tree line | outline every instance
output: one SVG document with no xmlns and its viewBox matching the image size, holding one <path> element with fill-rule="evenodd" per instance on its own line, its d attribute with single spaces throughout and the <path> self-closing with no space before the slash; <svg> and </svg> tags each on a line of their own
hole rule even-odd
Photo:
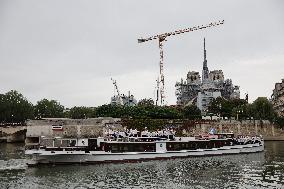
<svg viewBox="0 0 284 189">
<path fill-rule="evenodd" d="M 265 97 L 258 97 L 253 103 L 249 103 L 245 100 L 243 99 L 239 99 L 227 100 L 223 98 L 219 97 L 213 100 L 208 108 L 208 112 L 221 117 L 230 119 L 233 118 L 239 120 L 246 120 L 250 119 L 259 120 L 268 120 L 284 128 L 284 117 L 278 116 L 276 112 L 274 111 L 272 103 Z"/>
<path fill-rule="evenodd" d="M 181 106 L 155 106 L 153 99 L 143 99 L 138 102 L 137 106 L 126 106 L 106 104 L 96 107 L 92 107 L 76 106 L 69 109 L 60 104 L 58 101 L 54 100 L 43 99 L 39 101 L 34 105 L 30 102 L 20 93 L 14 90 L 12 90 L 4 94 L 0 94 L 0 124 L 11 123 L 23 123 L 28 119 L 55 118 L 59 118 L 63 117 L 76 119 L 80 119 L 100 117 L 128 118 L 139 119 L 184 119 L 197 120 L 201 119 L 201 111 L 196 106 L 192 105 L 183 107 Z M 207 111 L 207 115 L 217 115 L 221 117 L 230 119 L 233 118 L 240 120 L 249 119 L 260 119 L 273 121 L 284 126 L 284 118 L 278 117 L 274 111 L 272 105 L 268 99 L 264 97 L 259 97 L 251 104 L 242 99 L 227 100 L 219 97 L 212 101 Z"/>
<path fill-rule="evenodd" d="M 60 104 L 58 101 L 54 100 L 43 99 L 39 101 L 34 105 L 30 102 L 20 93 L 17 91 L 13 90 L 4 94 L 0 94 L 0 124 L 9 123 L 24 123 L 28 119 L 55 118 L 61 118 L 63 117 L 77 119 L 93 118 L 98 117 L 130 118 L 138 118 L 145 119 L 143 118 L 158 119 L 178 119 L 182 118 L 195 119 L 201 119 L 201 113 L 199 109 L 195 106 L 189 106 L 184 108 L 171 106 L 155 106 L 153 99 L 143 99 L 139 101 L 137 106 L 129 106 L 115 105 L 107 104 L 96 107 L 92 107 L 76 106 L 69 109 Z"/>
<path fill-rule="evenodd" d="M 208 108 L 208 112 L 221 117 L 231 119 L 229 118 L 239 119 L 237 120 L 252 119 L 257 119 L 274 121 L 277 117 L 277 115 L 273 109 L 273 107 L 270 101 L 265 97 L 259 97 L 252 103 L 248 103 L 246 100 L 242 99 L 235 99 L 229 100 L 219 97 L 213 100 Z"/>
</svg>

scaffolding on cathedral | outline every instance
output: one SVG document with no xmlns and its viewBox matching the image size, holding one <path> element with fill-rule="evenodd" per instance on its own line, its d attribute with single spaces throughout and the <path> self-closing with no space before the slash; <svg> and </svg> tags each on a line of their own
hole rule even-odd
<svg viewBox="0 0 284 189">
<path fill-rule="evenodd" d="M 181 79 L 181 81 L 176 83 L 175 88 L 176 86 L 177 105 L 182 105 L 184 106 L 193 104 L 197 106 L 203 113 L 207 111 L 209 105 L 212 100 L 218 97 L 222 97 L 228 99 L 240 98 L 239 86 L 234 86 L 231 79 L 224 79 L 224 75 L 222 70 L 217 70 L 209 71 L 207 64 L 206 52 L 205 43 L 205 37 L 204 39 L 204 57 L 202 75 L 202 80 L 199 73 L 200 72 L 192 71 L 188 72 L 186 80 Z"/>
</svg>

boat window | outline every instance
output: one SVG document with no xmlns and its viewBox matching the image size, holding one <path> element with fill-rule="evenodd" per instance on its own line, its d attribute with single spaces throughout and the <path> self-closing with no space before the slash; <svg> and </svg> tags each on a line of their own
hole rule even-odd
<svg viewBox="0 0 284 189">
<path fill-rule="evenodd" d="M 51 147 L 53 144 L 53 139 L 42 139 L 40 143 L 40 147 L 41 146 Z"/>
<path fill-rule="evenodd" d="M 97 150 L 97 139 L 88 139 L 88 146 L 89 150 Z"/>
<path fill-rule="evenodd" d="M 111 148 L 111 152 L 115 153 L 120 152 L 154 152 L 155 150 L 155 143 L 120 143 L 114 144 L 110 143 L 108 144 Z"/>
<path fill-rule="evenodd" d="M 46 148 L 46 151 L 63 151 L 63 148 Z"/>
<path fill-rule="evenodd" d="M 68 140 L 62 140 L 62 142 L 61 146 L 64 147 L 68 147 L 70 145 L 70 141 Z"/>
<path fill-rule="evenodd" d="M 124 152 L 128 152 L 129 150 L 128 145 L 124 145 L 121 147 L 121 151 Z"/>
<path fill-rule="evenodd" d="M 56 140 L 55 138 L 54 142 L 54 146 L 57 147 L 61 146 L 61 140 Z"/>
<path fill-rule="evenodd" d="M 118 152 L 118 145 L 112 144 L 111 147 L 111 151 L 114 152 Z"/>
<path fill-rule="evenodd" d="M 76 140 L 70 140 L 70 146 L 72 147 L 76 145 Z"/>
<path fill-rule="evenodd" d="M 39 143 L 39 137 L 27 137 L 26 139 L 26 143 Z"/>
<path fill-rule="evenodd" d="M 174 149 L 172 150 L 178 151 L 176 150 L 180 150 L 180 144 L 179 143 L 175 143 L 174 145 Z"/>
</svg>

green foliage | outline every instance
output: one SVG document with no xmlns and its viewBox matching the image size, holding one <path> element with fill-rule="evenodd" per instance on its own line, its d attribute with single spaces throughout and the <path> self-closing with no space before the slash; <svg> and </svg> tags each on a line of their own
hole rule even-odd
<svg viewBox="0 0 284 189">
<path fill-rule="evenodd" d="M 199 108 L 198 107 L 194 105 L 192 105 L 184 107 L 183 112 L 184 119 L 185 118 L 192 120 L 197 119 L 201 119 L 201 112 Z"/>
<path fill-rule="evenodd" d="M 23 122 L 27 119 L 31 119 L 34 117 L 34 113 L 33 106 L 22 94 L 14 90 L 12 90 L 4 94 L 0 94 L 0 122 L 6 123 L 13 122 L 19 122 L 17 123 Z"/>
<path fill-rule="evenodd" d="M 146 118 L 144 119 L 139 118 L 135 119 L 123 119 L 121 124 L 129 128 L 140 130 L 141 131 L 142 129 L 143 131 L 146 126 L 148 130 L 153 131 L 158 129 L 162 129 L 163 127 L 167 125 L 168 121 L 169 120 L 163 119 L 154 119 Z"/>
<path fill-rule="evenodd" d="M 149 98 L 151 99 L 148 99 L 144 98 L 146 99 L 141 99 L 138 103 L 137 105 L 140 106 L 154 106 L 154 102 L 153 99 Z"/>
<path fill-rule="evenodd" d="M 284 117 L 276 117 L 275 122 L 280 128 L 284 128 Z"/>
<path fill-rule="evenodd" d="M 261 119 L 268 120 L 272 121 L 276 116 L 275 112 L 274 112 L 272 104 L 269 101 L 266 97 L 259 97 L 252 103 L 252 107 L 254 112 L 254 118 L 257 119 Z"/>
<path fill-rule="evenodd" d="M 237 113 L 239 115 L 244 113 L 244 108 L 246 105 L 246 101 L 242 99 L 236 99 L 228 100 L 221 97 L 218 97 L 212 101 L 208 108 L 209 112 L 214 114 L 219 115 L 222 117 L 226 117 L 230 118 L 232 117 L 236 117 Z M 243 114 L 242 116 L 244 116 Z"/>
<path fill-rule="evenodd" d="M 116 105 L 106 104 L 108 105 L 103 105 L 98 107 L 97 110 L 97 116 L 100 117 L 112 117 L 117 118 L 121 116 L 122 114 L 121 115 L 122 106 Z"/>
<path fill-rule="evenodd" d="M 276 114 L 275 113 L 272 105 L 266 97 L 258 97 L 252 104 L 248 104 L 245 100 L 241 99 L 238 99 L 228 100 L 218 97 L 212 101 L 209 107 L 209 111 L 212 113 L 221 115 L 223 117 L 227 117 L 229 118 L 234 117 L 237 119 L 252 119 L 250 118 L 257 119 L 270 120 L 270 121 L 274 120 Z"/>
<path fill-rule="evenodd" d="M 96 108 L 86 107 L 74 107 L 69 110 L 64 112 L 64 107 L 59 102 L 52 100 L 42 99 L 34 106 L 19 92 L 13 90 L 4 94 L 0 94 L 0 122 L 4 123 L 13 122 L 23 122 L 28 119 L 32 119 L 35 115 L 37 118 L 46 117 L 56 118 L 63 117 L 68 117 L 78 119 L 97 117 L 103 117 L 126 118 L 129 120 L 138 120 L 132 122 L 139 127 L 143 128 L 147 126 L 154 127 L 165 123 L 157 120 L 177 119 L 183 119 L 183 118 L 191 120 L 197 119 L 201 119 L 201 111 L 194 105 L 184 107 L 176 106 L 155 106 L 153 99 L 143 99 L 139 101 L 137 106 L 105 105 L 100 106 Z M 228 100 L 218 97 L 212 101 L 208 109 L 210 113 L 224 117 L 242 119 L 265 119 L 273 121 L 284 128 L 284 118 L 277 117 L 273 109 L 272 105 L 266 97 L 258 97 L 252 104 L 248 104 L 245 100 L 241 99 Z M 151 120 L 155 120 L 157 121 L 149 121 Z"/>
<path fill-rule="evenodd" d="M 126 118 L 144 118 L 165 119 L 172 119 L 181 118 L 182 116 L 181 112 L 176 108 L 175 107 L 163 106 L 156 106 L 152 105 L 148 106 L 149 105 L 143 106 L 145 105 L 135 106 L 125 106 L 113 105 L 107 104 L 109 105 L 103 105 L 98 107 L 97 110 L 97 116 L 101 117 L 105 117 Z"/>
<path fill-rule="evenodd" d="M 36 105 L 35 106 L 35 116 L 38 118 L 59 118 L 64 116 L 64 106 L 60 105 L 60 103 L 55 100 L 51 100 L 43 99 L 39 101 L 38 101 Z"/>
<path fill-rule="evenodd" d="M 255 118 L 254 117 L 255 112 L 254 114 L 254 108 L 252 104 L 246 104 L 244 107 L 244 117 L 247 119 Z"/>
<path fill-rule="evenodd" d="M 91 118 L 96 117 L 96 110 L 95 108 L 87 107 L 78 107 L 74 106 L 76 107 L 71 108 L 68 113 L 67 117 L 69 117 L 73 119 L 80 119 Z"/>
</svg>

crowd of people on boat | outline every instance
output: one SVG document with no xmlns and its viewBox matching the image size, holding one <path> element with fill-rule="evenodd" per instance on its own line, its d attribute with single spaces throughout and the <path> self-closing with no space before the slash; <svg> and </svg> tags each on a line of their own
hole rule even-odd
<svg viewBox="0 0 284 189">
<path fill-rule="evenodd" d="M 169 129 L 165 129 L 153 131 L 152 132 L 147 129 L 147 127 L 145 127 L 144 130 L 140 131 L 139 131 L 136 129 L 128 129 L 126 128 L 122 131 L 115 130 L 111 129 L 106 130 L 104 134 L 104 136 L 108 138 L 112 137 L 116 138 L 135 137 L 150 137 L 169 138 L 174 138 L 176 132 L 175 130 L 171 128 Z"/>
<path fill-rule="evenodd" d="M 253 144 L 261 141 L 262 140 L 262 136 L 261 135 L 259 136 L 246 136 L 240 135 L 238 136 L 234 139 L 237 144 Z"/>
<path fill-rule="evenodd" d="M 161 130 L 151 131 L 149 131 L 145 126 L 144 130 L 140 131 L 136 129 L 131 129 L 125 128 L 122 130 L 117 130 L 110 128 L 104 131 L 104 137 L 115 140 L 121 138 L 129 138 L 133 137 L 135 138 L 142 137 L 140 138 L 146 137 L 144 138 L 151 137 L 162 138 L 167 139 L 174 140 L 176 132 L 173 128 L 166 128 Z M 242 145 L 245 144 L 253 144 L 261 141 L 262 140 L 262 136 L 258 137 L 259 136 L 245 136 L 239 135 L 236 137 L 233 136 L 233 132 L 229 133 L 224 134 L 224 136 L 229 135 L 225 138 L 231 137 L 233 139 L 233 143 Z M 214 137 L 209 137 L 211 136 L 215 136 L 215 139 L 219 139 L 223 138 L 222 134 L 214 135 L 215 132 L 210 131 L 206 136 L 208 137 L 206 138 L 202 137 L 196 138 L 196 135 L 195 138 L 198 139 L 202 140 L 207 140 L 214 139 Z"/>
</svg>

